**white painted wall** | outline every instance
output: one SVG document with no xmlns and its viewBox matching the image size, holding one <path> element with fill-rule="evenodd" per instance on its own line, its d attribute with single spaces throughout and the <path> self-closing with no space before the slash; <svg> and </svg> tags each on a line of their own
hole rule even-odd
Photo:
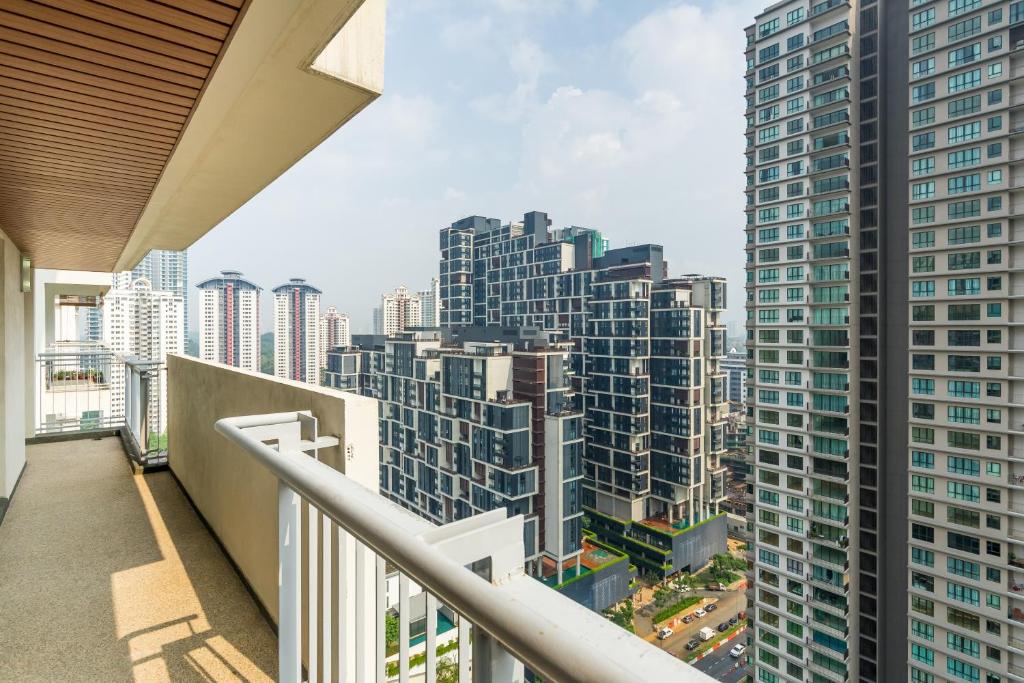
<svg viewBox="0 0 1024 683">
<path fill-rule="evenodd" d="M 5 234 L 0 231 L 0 330 L 0 375 L 2 382 L 0 393 L 0 498 L 9 498 L 25 464 L 26 410 L 26 349 L 26 298 L 30 296 L 21 292 L 21 252 Z"/>
</svg>

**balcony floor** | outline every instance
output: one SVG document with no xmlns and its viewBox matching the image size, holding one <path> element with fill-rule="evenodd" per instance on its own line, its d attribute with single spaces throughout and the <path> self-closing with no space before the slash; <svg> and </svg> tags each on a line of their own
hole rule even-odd
<svg viewBox="0 0 1024 683">
<path fill-rule="evenodd" d="M 272 681 L 276 673 L 276 637 L 246 589 L 168 472 L 133 475 L 117 437 L 29 446 L 27 467 L 0 530 L 0 681 Z"/>
</svg>

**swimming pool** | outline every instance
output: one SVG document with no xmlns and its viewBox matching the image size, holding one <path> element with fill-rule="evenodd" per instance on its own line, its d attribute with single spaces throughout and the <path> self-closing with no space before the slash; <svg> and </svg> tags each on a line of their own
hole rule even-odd
<svg viewBox="0 0 1024 683">
<path fill-rule="evenodd" d="M 448 618 L 446 614 L 442 612 L 438 612 L 437 619 L 437 627 L 436 631 L 437 635 L 440 635 L 455 627 L 455 624 Z M 423 633 L 410 639 L 410 647 L 413 647 L 425 641 L 426 639 L 426 632 Z"/>
</svg>

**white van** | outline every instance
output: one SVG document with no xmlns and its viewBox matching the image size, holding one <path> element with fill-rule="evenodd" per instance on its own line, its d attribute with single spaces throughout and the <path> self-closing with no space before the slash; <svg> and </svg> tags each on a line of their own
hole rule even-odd
<svg viewBox="0 0 1024 683">
<path fill-rule="evenodd" d="M 701 641 L 708 641 L 715 637 L 716 634 L 714 630 L 708 627 L 704 627 L 697 633 Z"/>
</svg>

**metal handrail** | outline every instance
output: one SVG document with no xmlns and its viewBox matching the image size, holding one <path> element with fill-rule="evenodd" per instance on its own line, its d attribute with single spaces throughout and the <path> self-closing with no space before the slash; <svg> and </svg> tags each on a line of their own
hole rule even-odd
<svg viewBox="0 0 1024 683">
<path fill-rule="evenodd" d="M 64 433 L 100 429 L 120 430 L 132 457 L 142 466 L 166 465 L 166 447 L 161 447 L 163 430 L 166 421 L 163 412 L 164 362 L 126 356 L 98 342 L 86 341 L 55 342 L 48 350 L 37 353 L 35 361 L 39 384 L 39 398 L 36 434 Z M 53 423 L 44 420 L 44 406 L 57 409 L 73 407 L 77 415 L 70 417 L 61 413 L 61 418 Z M 56 386 L 68 392 L 61 404 L 55 405 L 46 398 Z M 91 386 L 75 386 L 75 380 L 60 374 L 77 372 L 84 375 L 79 381 L 92 380 Z M 82 408 L 100 413 L 99 417 L 82 418 Z M 155 426 L 157 430 L 155 447 L 151 444 L 150 431 Z M 103 400 L 102 391 L 108 392 L 107 400 Z"/>
<path fill-rule="evenodd" d="M 408 528 L 411 513 L 319 461 L 299 453 L 278 451 L 243 431 L 247 428 L 298 421 L 299 412 L 226 418 L 217 421 L 214 429 L 245 451 L 292 490 L 381 557 L 482 630 L 544 680 L 619 683 L 632 683 L 645 680 L 669 680 L 684 683 L 710 683 L 713 679 L 523 573 L 499 583 L 490 583 L 443 553 Z"/>
</svg>

